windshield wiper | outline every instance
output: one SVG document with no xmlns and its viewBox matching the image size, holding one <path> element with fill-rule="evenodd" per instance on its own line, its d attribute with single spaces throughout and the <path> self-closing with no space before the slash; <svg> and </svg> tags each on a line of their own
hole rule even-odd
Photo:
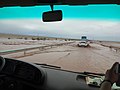
<svg viewBox="0 0 120 90">
<path fill-rule="evenodd" d="M 83 72 L 83 74 L 88 75 L 95 75 L 99 76 L 103 76 L 106 75 L 102 73 L 98 73 L 88 72 Z"/>
<path fill-rule="evenodd" d="M 44 67 L 50 67 L 60 69 L 62 67 L 51 65 L 46 64 L 34 63 L 34 64 L 43 66 Z"/>
<path fill-rule="evenodd" d="M 102 73 L 98 73 L 88 72 L 82 72 L 80 73 L 79 73 L 78 77 L 88 77 L 88 76 L 101 78 L 102 77 L 106 75 Z"/>
<path fill-rule="evenodd" d="M 61 70 L 64 71 L 75 73 L 81 74 L 87 76 L 94 76 L 98 77 L 100 76 L 104 76 L 106 75 L 102 73 L 98 73 L 88 72 L 84 71 L 86 72 L 78 72 L 65 70 Z M 39 65 L 43 67 L 52 68 L 61 69 L 61 67 L 53 65 L 45 64 L 35 63 L 33 64 Z"/>
</svg>

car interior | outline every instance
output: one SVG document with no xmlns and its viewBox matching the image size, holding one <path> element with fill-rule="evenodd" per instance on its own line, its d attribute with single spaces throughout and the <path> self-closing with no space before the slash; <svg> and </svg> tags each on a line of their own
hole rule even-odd
<svg viewBox="0 0 120 90">
<path fill-rule="evenodd" d="M 1 56 L 0 59 L 0 90 L 99 90 L 100 88 L 100 83 L 103 81 L 104 77 L 105 74 L 101 73 L 84 72 L 80 72 L 65 70 L 61 69 L 61 67 L 56 66 L 52 65 L 36 63 L 32 63 L 24 61 L 18 60 L 20 59 L 5 58 Z M 63 19 L 63 15 L 62 10 L 54 10 L 54 6 L 57 5 L 69 5 L 70 7 L 72 6 L 85 5 L 85 6 L 89 5 L 110 4 L 120 5 L 120 0 L 0 0 L 0 8 L 9 7 L 13 7 L 17 6 L 22 7 L 43 6 L 45 5 L 49 6 L 51 10 L 46 12 L 46 11 L 42 14 L 42 18 L 43 22 L 51 22 L 62 21 Z M 93 78 L 97 80 L 98 81 L 95 81 L 89 82 L 88 78 L 92 80 Z"/>
</svg>

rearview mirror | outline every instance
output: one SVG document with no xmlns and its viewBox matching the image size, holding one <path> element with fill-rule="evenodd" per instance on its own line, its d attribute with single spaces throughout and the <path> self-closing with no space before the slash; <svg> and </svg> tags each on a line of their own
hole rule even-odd
<svg viewBox="0 0 120 90">
<path fill-rule="evenodd" d="M 54 10 L 56 11 L 51 11 L 45 12 L 43 13 L 43 17 L 42 18 L 44 22 L 50 22 L 57 21 L 61 21 L 62 19 L 62 11 L 60 10 Z"/>
</svg>

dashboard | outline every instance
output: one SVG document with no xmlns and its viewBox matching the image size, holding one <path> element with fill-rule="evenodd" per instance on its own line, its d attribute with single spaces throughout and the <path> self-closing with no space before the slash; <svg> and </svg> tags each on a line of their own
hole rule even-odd
<svg viewBox="0 0 120 90">
<path fill-rule="evenodd" d="M 85 80 L 85 76 L 81 74 L 74 72 L 63 70 L 60 68 L 49 66 L 42 64 L 33 64 L 25 62 L 18 60 L 11 59 L 7 58 L 4 58 L 5 62 L 4 66 L 0 72 L 0 89 L 3 90 L 99 90 L 99 87 L 91 86 L 87 85 Z M 1 64 L 2 66 L 2 63 Z"/>
<path fill-rule="evenodd" d="M 42 70 L 40 70 L 36 67 L 34 65 L 19 61 L 15 60 L 7 59 L 5 63 L 5 65 L 1 72 L 3 74 L 4 74 L 14 77 L 25 80 L 26 81 L 33 83 L 38 84 L 42 83 L 42 79 L 44 76 L 44 72 L 43 74 Z"/>
</svg>

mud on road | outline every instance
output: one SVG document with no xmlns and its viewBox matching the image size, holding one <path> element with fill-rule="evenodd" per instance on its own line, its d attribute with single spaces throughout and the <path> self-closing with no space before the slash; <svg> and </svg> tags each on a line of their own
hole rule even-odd
<svg viewBox="0 0 120 90">
<path fill-rule="evenodd" d="M 59 46 L 55 48 L 50 49 L 42 51 L 41 53 L 34 54 L 30 56 L 19 58 L 19 60 L 21 60 L 29 62 L 37 63 L 48 64 L 52 65 L 59 66 L 63 69 L 72 71 L 83 72 L 83 71 L 96 72 L 105 73 L 105 71 L 111 67 L 113 63 L 117 61 L 120 62 L 120 53 L 115 53 L 117 52 L 112 51 L 107 47 L 102 46 L 98 44 L 91 44 L 90 47 L 85 48 L 83 47 L 77 47 L 75 42 L 74 44 L 72 44 L 65 46 L 66 45 L 62 46 Z"/>
</svg>

